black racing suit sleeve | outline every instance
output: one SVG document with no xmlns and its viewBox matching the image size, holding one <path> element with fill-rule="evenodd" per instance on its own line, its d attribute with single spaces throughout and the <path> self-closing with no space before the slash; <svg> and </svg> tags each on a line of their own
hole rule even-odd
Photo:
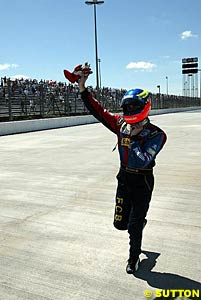
<svg viewBox="0 0 201 300">
<path fill-rule="evenodd" d="M 94 117 L 115 134 L 118 134 L 120 127 L 118 124 L 118 120 L 122 117 L 119 115 L 115 115 L 111 113 L 106 109 L 102 106 L 102 104 L 93 97 L 92 93 L 90 93 L 87 89 L 82 92 L 81 91 L 81 96 L 84 103 L 86 107 Z"/>
</svg>

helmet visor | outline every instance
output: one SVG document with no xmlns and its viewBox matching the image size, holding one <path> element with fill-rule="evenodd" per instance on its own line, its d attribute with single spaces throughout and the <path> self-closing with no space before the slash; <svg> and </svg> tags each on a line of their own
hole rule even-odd
<svg viewBox="0 0 201 300">
<path fill-rule="evenodd" d="M 141 113 L 139 112 L 143 109 L 144 105 L 144 102 L 139 99 L 125 99 L 123 105 L 122 104 L 124 114 L 129 115 L 136 114 Z"/>
<path fill-rule="evenodd" d="M 128 104 L 132 104 L 137 106 L 141 106 L 144 105 L 144 99 L 141 99 L 137 98 L 139 99 L 131 98 L 123 98 L 122 104 L 121 105 L 123 106 Z"/>
<path fill-rule="evenodd" d="M 138 105 L 128 104 L 124 106 L 123 109 L 124 113 L 129 114 L 137 113 L 141 111 L 142 107 Z"/>
</svg>

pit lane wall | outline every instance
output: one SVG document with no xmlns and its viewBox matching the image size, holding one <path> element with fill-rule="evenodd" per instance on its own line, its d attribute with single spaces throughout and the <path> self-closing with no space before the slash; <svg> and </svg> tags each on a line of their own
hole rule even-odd
<svg viewBox="0 0 201 300">
<path fill-rule="evenodd" d="M 19 121 L 4 122 L 0 123 L 0 136 L 8 135 L 13 134 L 30 132 L 44 130 L 60 128 L 89 124 L 100 122 L 91 115 L 85 115 L 83 116 L 78 116 L 64 117 L 44 119 L 27 120 Z M 163 114 L 180 112 L 196 110 L 201 110 L 201 107 L 186 107 L 182 108 L 178 108 L 151 110 L 150 115 L 156 115 Z"/>
</svg>

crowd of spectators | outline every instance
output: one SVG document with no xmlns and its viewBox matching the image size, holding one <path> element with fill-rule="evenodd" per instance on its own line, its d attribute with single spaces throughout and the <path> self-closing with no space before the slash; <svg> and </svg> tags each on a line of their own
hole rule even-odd
<svg viewBox="0 0 201 300">
<path fill-rule="evenodd" d="M 1 96 L 5 98 L 8 97 L 9 92 L 12 98 L 14 95 L 37 96 L 42 92 L 46 94 L 53 93 L 58 96 L 66 92 L 67 91 L 72 91 L 76 88 L 71 84 L 67 85 L 66 83 L 58 82 L 51 80 L 42 80 L 42 79 L 39 81 L 35 79 L 25 79 L 21 78 L 21 79 L 10 80 L 10 78 L 3 77 L 1 80 L 0 90 Z"/>
<path fill-rule="evenodd" d="M 8 99 L 9 93 L 11 97 L 23 95 L 27 97 L 32 96 L 36 96 L 34 97 L 40 96 L 43 92 L 43 96 L 52 94 L 57 97 L 62 101 L 65 93 L 73 93 L 75 97 L 80 98 L 79 92 L 78 85 L 74 84 L 59 82 L 51 80 L 47 80 L 25 79 L 20 79 L 10 80 L 10 78 L 2 77 L 0 87 L 0 98 Z M 118 98 L 122 97 L 126 90 L 103 87 L 100 91 L 101 97 L 110 101 L 114 101 Z M 89 88 L 94 94 L 96 97 L 96 89 L 91 86 Z"/>
<path fill-rule="evenodd" d="M 20 107 L 21 112 L 25 114 L 38 111 L 45 110 L 47 114 L 52 111 L 55 115 L 55 104 L 60 114 L 61 113 L 79 113 L 86 110 L 82 102 L 77 84 L 72 84 L 65 82 L 59 82 L 52 80 L 22 79 L 16 79 L 12 80 L 6 77 L 2 77 L 0 83 L 0 114 L 7 113 L 10 104 L 13 106 L 13 112 L 15 109 L 15 105 Z M 172 95 L 156 94 L 152 96 L 152 108 L 156 109 L 174 107 L 183 107 L 191 105 L 193 106 L 200 105 L 200 99 L 196 99 Z M 102 87 L 100 90 L 100 100 L 106 108 L 112 111 L 116 111 L 119 109 L 121 100 L 126 91 L 125 89 L 118 89 L 107 87 Z M 95 97 L 97 96 L 96 88 L 90 86 L 88 87 Z"/>
</svg>

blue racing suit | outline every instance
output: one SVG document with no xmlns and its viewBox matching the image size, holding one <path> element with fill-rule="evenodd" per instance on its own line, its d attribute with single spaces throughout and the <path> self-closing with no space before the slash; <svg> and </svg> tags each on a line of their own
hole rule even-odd
<svg viewBox="0 0 201 300">
<path fill-rule="evenodd" d="M 130 241 L 130 256 L 138 256 L 141 252 L 142 234 L 143 226 L 149 206 L 154 185 L 153 167 L 155 166 L 155 158 L 166 142 L 166 134 L 158 127 L 148 121 L 139 134 L 132 136 L 130 135 L 129 124 L 126 124 L 120 114 L 112 114 L 107 110 L 94 98 L 92 94 L 85 90 L 80 94 L 85 105 L 92 115 L 110 130 L 117 135 L 118 141 L 118 146 L 120 161 L 120 169 L 117 176 L 118 184 L 117 188 L 114 218 L 114 227 L 120 230 L 128 230 Z"/>
</svg>

